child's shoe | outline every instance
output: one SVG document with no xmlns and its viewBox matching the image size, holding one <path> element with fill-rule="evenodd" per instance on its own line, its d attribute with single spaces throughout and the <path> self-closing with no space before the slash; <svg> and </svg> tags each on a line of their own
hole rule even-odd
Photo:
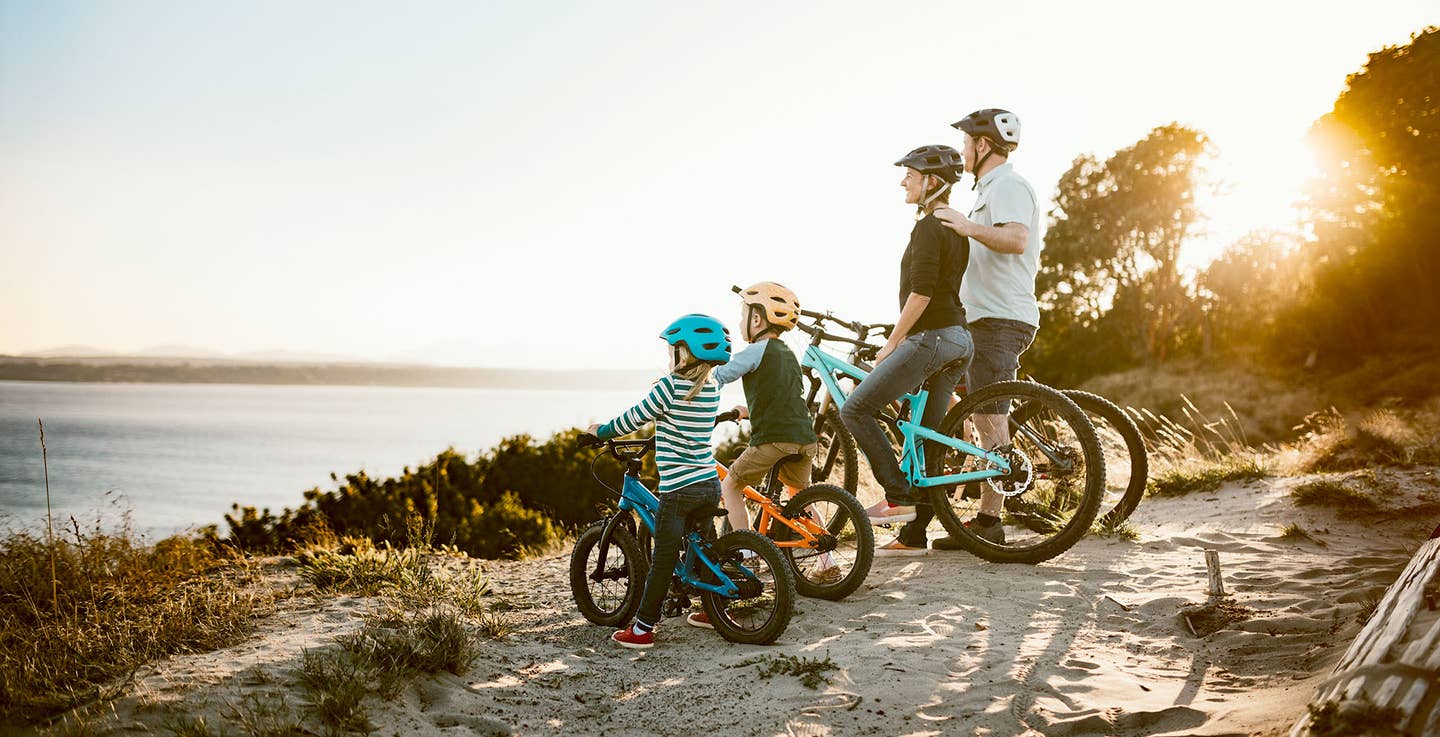
<svg viewBox="0 0 1440 737">
<path fill-rule="evenodd" d="M 898 538 L 885 545 L 875 548 L 875 557 L 900 557 L 921 556 L 928 555 L 929 551 L 927 547 L 914 547 L 904 544 Z"/>
<path fill-rule="evenodd" d="M 714 626 L 710 622 L 706 613 L 702 612 L 693 612 L 687 616 L 686 620 L 689 625 L 701 628 L 714 629 Z"/>
<path fill-rule="evenodd" d="M 916 508 L 912 506 L 903 506 L 892 504 L 887 501 L 882 501 L 867 509 L 867 516 L 872 524 L 882 525 L 902 523 L 913 521 L 916 516 Z"/>
<path fill-rule="evenodd" d="M 618 644 L 626 648 L 639 649 L 647 649 L 653 646 L 654 642 L 654 635 L 653 631 L 642 634 L 636 634 L 632 628 L 624 628 L 613 633 L 611 639 Z"/>
</svg>

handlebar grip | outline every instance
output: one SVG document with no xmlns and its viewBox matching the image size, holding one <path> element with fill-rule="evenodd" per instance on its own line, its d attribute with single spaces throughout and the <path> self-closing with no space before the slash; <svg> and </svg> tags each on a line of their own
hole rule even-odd
<svg viewBox="0 0 1440 737">
<path fill-rule="evenodd" d="M 829 319 L 826 315 L 802 309 L 798 312 L 803 316 L 819 320 Z"/>
<path fill-rule="evenodd" d="M 733 409 L 726 412 L 718 414 L 715 419 L 715 424 L 718 425 L 725 422 L 736 421 L 739 419 L 739 412 Z"/>
<path fill-rule="evenodd" d="M 583 432 L 578 436 L 579 443 L 582 448 L 590 448 L 599 447 L 605 443 L 597 436 L 587 432 Z"/>
</svg>

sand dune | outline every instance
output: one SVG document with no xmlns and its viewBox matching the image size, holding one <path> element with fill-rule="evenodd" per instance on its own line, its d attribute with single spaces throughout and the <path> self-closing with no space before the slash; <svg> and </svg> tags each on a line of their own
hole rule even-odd
<svg viewBox="0 0 1440 737">
<path fill-rule="evenodd" d="M 514 607 L 515 634 L 484 645 L 481 660 L 466 676 L 423 677 L 394 700 L 372 708 L 376 735 L 952 735 L 1240 735 L 1281 733 L 1301 714 L 1321 679 L 1358 630 L 1356 613 L 1392 581 L 1434 522 L 1415 515 L 1360 519 L 1324 509 L 1296 508 L 1287 494 L 1295 478 L 1228 486 L 1218 492 L 1143 502 L 1134 519 L 1141 541 L 1088 539 L 1057 560 L 1042 566 L 992 565 L 963 553 L 937 553 L 921 558 L 879 560 L 863 588 L 844 603 L 801 599 L 800 610 L 779 644 L 769 647 L 736 646 L 675 619 L 662 624 L 659 646 L 645 653 L 619 649 L 575 612 L 567 587 L 568 552 L 530 561 L 487 563 L 497 596 Z M 248 699 L 305 708 L 304 697 L 293 681 L 303 649 L 326 647 L 338 634 L 352 630 L 377 602 L 359 598 L 300 599 L 265 623 L 254 641 L 226 651 L 174 658 L 141 675 L 138 688 L 115 704 L 115 719 L 127 731 L 152 730 L 169 707 L 210 714 L 218 724 L 230 706 Z M 1206 637 L 1193 636 L 1179 616 L 1182 607 L 1205 599 L 1204 548 L 1218 549 L 1231 598 L 1255 613 Z M 828 684 L 812 691 L 788 674 L 760 680 L 755 658 L 781 655 L 830 658 L 838 668 Z M 1423 469 L 1400 478 L 1393 508 L 1440 502 L 1436 479 Z M 1314 540 L 1283 538 L 1280 530 L 1293 522 L 1312 532 Z"/>
</svg>

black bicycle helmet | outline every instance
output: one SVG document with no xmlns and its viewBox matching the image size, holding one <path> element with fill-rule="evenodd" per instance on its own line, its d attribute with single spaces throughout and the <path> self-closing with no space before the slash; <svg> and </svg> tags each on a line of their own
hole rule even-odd
<svg viewBox="0 0 1440 737">
<path fill-rule="evenodd" d="M 975 137 L 985 137 L 1006 148 L 1012 150 L 1018 147 L 1020 140 L 1020 121 L 1014 113 L 1002 109 L 986 108 L 971 113 L 951 126 Z"/>
<path fill-rule="evenodd" d="M 963 158 L 958 150 L 944 145 L 930 145 L 915 148 L 894 164 L 898 166 L 908 167 L 924 174 L 935 175 L 949 184 L 955 184 L 964 172 Z"/>
</svg>

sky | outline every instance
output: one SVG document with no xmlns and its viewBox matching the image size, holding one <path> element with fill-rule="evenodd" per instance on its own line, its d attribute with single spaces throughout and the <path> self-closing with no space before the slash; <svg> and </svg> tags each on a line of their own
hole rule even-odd
<svg viewBox="0 0 1440 737">
<path fill-rule="evenodd" d="M 913 219 L 892 163 L 914 146 L 961 141 L 949 125 L 977 107 L 1003 107 L 1019 114 L 1024 133 L 1012 163 L 1033 184 L 1047 212 L 1058 176 L 1083 152 L 1105 156 L 1173 120 L 1204 130 L 1218 147 L 1211 173 L 1225 189 L 1201 201 L 1210 221 L 1184 257 L 1195 268 L 1251 228 L 1293 227 L 1299 187 L 1313 166 L 1302 139 L 1372 52 L 1440 20 L 1434 1 L 1271 3 L 878 3 L 282 2 L 0 2 L 0 355 L 79 345 L 128 354 L 156 346 L 188 346 L 231 354 L 270 352 L 477 366 L 551 368 L 664 368 L 659 329 L 679 314 L 705 311 L 733 324 L 740 313 L 728 286 L 775 279 L 797 290 L 804 305 L 867 321 L 895 319 L 899 262 Z M 968 207 L 968 185 L 951 201 Z"/>
</svg>

